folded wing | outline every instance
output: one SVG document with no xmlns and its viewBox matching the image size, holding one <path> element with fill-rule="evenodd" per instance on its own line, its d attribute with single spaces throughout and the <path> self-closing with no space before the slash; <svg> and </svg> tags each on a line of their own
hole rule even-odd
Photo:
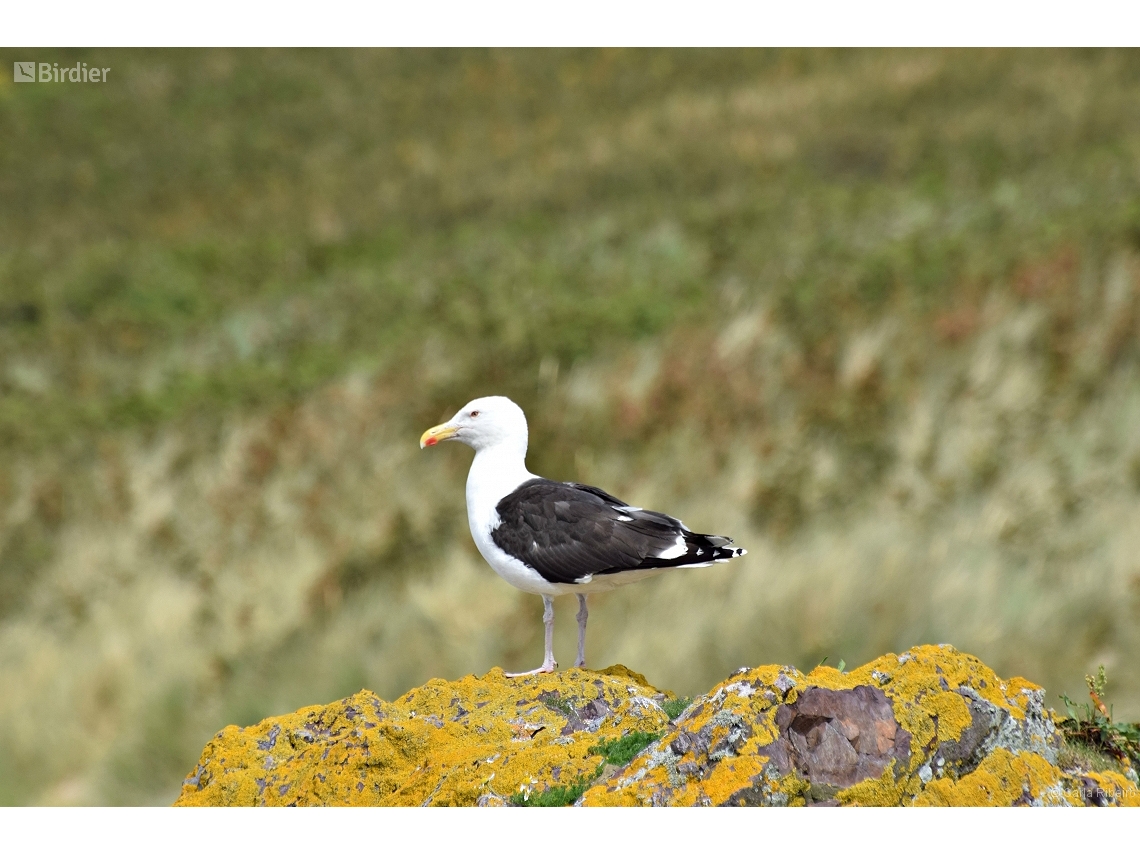
<svg viewBox="0 0 1140 855">
<path fill-rule="evenodd" d="M 526 482 L 499 502 L 496 508 L 500 521 L 490 534 L 496 546 L 533 568 L 549 583 L 571 583 L 590 580 L 593 576 L 657 568 L 703 566 L 745 554 L 743 549 L 733 548 L 731 538 L 690 532 L 679 520 L 664 514 L 634 507 L 595 487 L 536 478 Z"/>
</svg>

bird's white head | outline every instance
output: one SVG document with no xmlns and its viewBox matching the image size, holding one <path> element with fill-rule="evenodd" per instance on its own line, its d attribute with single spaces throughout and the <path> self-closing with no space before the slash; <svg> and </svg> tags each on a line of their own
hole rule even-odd
<svg viewBox="0 0 1140 855">
<path fill-rule="evenodd" d="M 491 396 L 472 400 L 461 408 L 452 419 L 445 423 L 429 429 L 421 436 L 420 443 L 421 449 L 448 440 L 457 440 L 473 448 L 476 452 L 499 446 L 509 447 L 525 456 L 528 440 L 528 430 L 525 416 L 521 408 L 508 398 L 501 396 Z"/>
</svg>

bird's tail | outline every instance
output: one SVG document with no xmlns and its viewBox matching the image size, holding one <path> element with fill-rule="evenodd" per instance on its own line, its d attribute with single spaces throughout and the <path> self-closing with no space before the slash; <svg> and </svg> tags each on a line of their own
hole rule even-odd
<svg viewBox="0 0 1140 855">
<path fill-rule="evenodd" d="M 722 563 L 747 554 L 747 549 L 732 546 L 733 540 L 725 536 L 711 535 L 703 535 L 708 543 L 714 547 L 713 560 L 716 563 Z"/>
<path fill-rule="evenodd" d="M 722 563 L 743 555 L 747 554 L 747 550 L 743 548 L 733 547 L 727 548 L 718 548 L 715 554 L 714 561 L 717 563 Z"/>
<path fill-rule="evenodd" d="M 645 559 L 640 566 L 645 568 L 654 567 L 701 567 L 716 563 L 722 563 L 745 554 L 746 550 L 731 545 L 733 541 L 729 538 L 722 536 L 701 534 L 685 530 L 677 538 L 677 542 L 663 553 Z"/>
</svg>

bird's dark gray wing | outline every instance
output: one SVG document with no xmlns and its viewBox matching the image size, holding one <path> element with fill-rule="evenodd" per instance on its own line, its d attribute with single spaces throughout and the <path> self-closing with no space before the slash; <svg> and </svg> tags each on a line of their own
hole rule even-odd
<svg viewBox="0 0 1140 855">
<path fill-rule="evenodd" d="M 660 513 L 632 507 L 596 487 L 537 478 L 524 483 L 501 500 L 496 508 L 501 522 L 490 534 L 496 546 L 535 569 L 545 580 L 554 583 L 573 583 L 595 575 L 644 569 L 702 564 L 733 557 L 742 551 L 726 547 L 733 541 L 725 537 L 691 533 L 676 519 Z"/>
</svg>

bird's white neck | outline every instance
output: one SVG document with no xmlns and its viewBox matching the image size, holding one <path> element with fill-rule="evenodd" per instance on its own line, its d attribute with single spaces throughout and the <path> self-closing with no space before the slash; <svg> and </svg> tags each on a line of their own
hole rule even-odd
<svg viewBox="0 0 1140 855">
<path fill-rule="evenodd" d="M 525 447 L 521 449 L 513 444 L 501 443 L 477 451 L 471 466 L 466 486 L 466 497 L 469 516 L 476 515 L 481 517 L 486 513 L 493 510 L 500 500 L 524 482 L 535 477 L 525 467 Z"/>
</svg>

